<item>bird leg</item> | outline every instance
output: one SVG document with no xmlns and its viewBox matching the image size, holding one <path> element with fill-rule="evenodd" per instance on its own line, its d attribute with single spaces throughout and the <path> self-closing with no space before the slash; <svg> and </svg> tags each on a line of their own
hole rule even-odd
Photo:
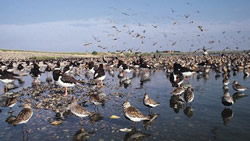
<svg viewBox="0 0 250 141">
<path fill-rule="evenodd" d="M 97 106 L 95 104 L 94 106 L 94 110 L 96 111 L 97 110 Z"/>
<path fill-rule="evenodd" d="M 7 82 L 5 85 L 5 92 L 8 92 Z"/>
<path fill-rule="evenodd" d="M 103 81 L 101 79 L 101 87 L 104 87 Z"/>
<path fill-rule="evenodd" d="M 126 77 L 126 72 L 123 71 L 123 76 Z"/>
<path fill-rule="evenodd" d="M 151 115 L 152 114 L 153 116 L 152 112 L 152 108 L 149 108 L 149 114 Z"/>
<path fill-rule="evenodd" d="M 27 136 L 30 131 L 27 127 L 27 122 L 25 125 L 25 130 L 27 134 Z"/>
<path fill-rule="evenodd" d="M 12 108 L 11 106 L 8 112 L 8 113 L 12 114 L 14 111 L 13 112 Z"/>
<path fill-rule="evenodd" d="M 185 75 L 184 80 L 184 82 L 187 82 L 187 77 Z"/>
<path fill-rule="evenodd" d="M 27 134 L 26 139 L 28 141 L 29 137 L 28 138 L 28 133 L 30 133 L 30 130 L 26 130 Z"/>
<path fill-rule="evenodd" d="M 84 119 L 80 118 L 80 125 L 82 128 L 83 124 L 83 120 Z"/>
<path fill-rule="evenodd" d="M 68 92 L 67 94 L 67 87 L 65 87 L 65 92 L 64 96 L 67 96 Z"/>
<path fill-rule="evenodd" d="M 23 140 L 25 140 L 25 137 L 24 126 L 22 127 L 23 129 Z"/>
<path fill-rule="evenodd" d="M 27 122 L 25 125 L 25 130 L 27 135 L 26 136 L 27 141 L 29 138 L 29 134 L 31 131 L 31 130 L 27 128 Z"/>
<path fill-rule="evenodd" d="M 97 112 L 99 112 L 99 109 L 97 104 L 96 108 L 97 106 Z"/>
<path fill-rule="evenodd" d="M 136 122 L 132 122 L 132 129 L 136 129 Z"/>
<path fill-rule="evenodd" d="M 38 87 L 38 80 L 36 78 L 35 83 L 37 89 Z"/>
</svg>

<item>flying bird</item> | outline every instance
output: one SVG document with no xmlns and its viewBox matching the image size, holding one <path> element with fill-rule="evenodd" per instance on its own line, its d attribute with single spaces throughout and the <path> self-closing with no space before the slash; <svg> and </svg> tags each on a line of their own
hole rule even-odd
<svg viewBox="0 0 250 141">
<path fill-rule="evenodd" d="M 85 43 L 84 46 L 88 46 L 93 44 L 92 43 Z"/>
<path fill-rule="evenodd" d="M 122 32 L 119 30 L 118 29 L 116 26 L 112 26 L 112 28 L 114 28 L 117 32 L 118 33 Z"/>
<path fill-rule="evenodd" d="M 172 46 L 176 45 L 176 40 L 173 44 L 172 42 Z"/>
<path fill-rule="evenodd" d="M 141 41 L 141 44 L 144 45 L 144 41 Z"/>
<path fill-rule="evenodd" d="M 224 51 L 226 50 L 231 48 L 228 47 L 227 47 L 222 50 Z"/>
<path fill-rule="evenodd" d="M 93 39 L 97 42 L 102 42 L 98 39 L 93 35 L 92 34 Z"/>
<path fill-rule="evenodd" d="M 157 28 L 159 26 L 157 25 L 151 25 L 155 28 Z"/>
<path fill-rule="evenodd" d="M 144 36 L 140 36 L 140 39 L 144 39 L 146 37 Z"/>
<path fill-rule="evenodd" d="M 103 49 L 107 49 L 107 47 L 104 47 L 100 45 L 96 46 Z"/>
<path fill-rule="evenodd" d="M 137 32 L 135 36 L 137 37 L 135 38 L 142 36 L 138 33 Z"/>
<path fill-rule="evenodd" d="M 216 42 L 212 40 L 213 41 L 208 41 L 209 44 L 212 44 Z"/>
<path fill-rule="evenodd" d="M 174 13 L 175 11 L 175 9 L 174 11 L 171 7 L 171 12 Z"/>
<path fill-rule="evenodd" d="M 130 15 L 124 12 L 121 13 L 124 15 L 128 16 Z"/>
<path fill-rule="evenodd" d="M 188 15 L 183 15 L 186 17 L 184 18 L 189 18 L 190 15 L 186 14 Z"/>
<path fill-rule="evenodd" d="M 156 42 L 154 42 L 153 45 L 154 46 L 158 43 Z"/>
<path fill-rule="evenodd" d="M 202 33 L 204 31 L 203 26 L 198 26 L 198 27 Z"/>
<path fill-rule="evenodd" d="M 195 53 L 201 49 L 202 48 L 199 48 L 192 53 Z"/>
</svg>

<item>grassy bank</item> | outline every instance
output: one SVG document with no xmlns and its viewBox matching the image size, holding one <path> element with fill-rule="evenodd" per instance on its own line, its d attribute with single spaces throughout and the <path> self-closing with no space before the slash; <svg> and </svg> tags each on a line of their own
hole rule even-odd
<svg viewBox="0 0 250 141">
<path fill-rule="evenodd" d="M 54 59 L 71 58 L 81 58 L 100 57 L 104 57 L 102 56 L 111 57 L 122 57 L 120 56 L 126 57 L 145 56 L 154 56 L 152 55 L 161 56 L 182 55 L 202 55 L 202 52 L 195 52 L 197 53 L 189 52 L 174 52 L 170 53 L 158 52 L 144 52 L 128 53 L 108 52 L 98 52 L 94 51 L 91 53 L 71 52 L 54 52 L 36 51 L 16 50 L 0 49 L 0 52 L 1 58 L 6 59 L 23 59 L 42 60 Z M 209 53 L 210 55 L 227 54 L 239 53 L 248 52 L 245 50 L 235 50 L 231 51 L 210 51 Z"/>
</svg>

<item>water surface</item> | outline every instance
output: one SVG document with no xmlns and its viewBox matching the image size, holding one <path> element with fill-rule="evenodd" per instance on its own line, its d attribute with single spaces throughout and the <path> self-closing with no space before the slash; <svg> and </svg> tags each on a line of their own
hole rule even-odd
<svg viewBox="0 0 250 141">
<path fill-rule="evenodd" d="M 34 113 L 33 116 L 26 125 L 20 125 L 14 126 L 10 125 L 5 121 L 10 115 L 8 107 L 1 107 L 0 120 L 0 140 L 73 140 L 75 135 L 83 128 L 90 133 L 88 140 L 126 140 L 132 134 L 137 132 L 144 135 L 143 140 L 216 140 L 226 140 L 231 141 L 238 140 L 242 141 L 250 139 L 250 129 L 249 123 L 250 115 L 250 109 L 249 96 L 238 99 L 232 107 L 225 107 L 221 102 L 221 98 L 223 94 L 222 76 L 216 78 L 214 71 L 204 77 L 197 79 L 197 74 L 188 79 L 194 90 L 195 96 L 194 100 L 190 106 L 186 104 L 182 107 L 174 107 L 170 103 L 172 87 L 164 71 L 158 70 L 151 72 L 150 80 L 140 86 L 140 76 L 136 76 L 132 79 L 132 83 L 127 87 L 120 85 L 117 76 L 118 72 L 115 72 L 114 77 L 108 74 L 104 82 L 107 86 L 97 91 L 105 94 L 108 99 L 103 107 L 99 106 L 96 110 L 94 105 L 87 102 L 85 106 L 87 110 L 99 113 L 104 118 L 95 122 L 91 122 L 89 118 L 84 118 L 84 123 L 82 128 L 80 125 L 80 119 L 74 115 L 70 114 L 64 119 L 62 124 L 55 126 L 51 125 L 50 121 L 56 120 L 56 113 L 51 110 L 33 108 Z M 126 99 L 135 107 L 139 109 L 144 115 L 149 115 L 149 108 L 143 105 L 143 96 L 146 91 L 151 98 L 160 103 L 160 106 L 152 109 L 153 114 L 159 114 L 158 118 L 151 125 L 145 128 L 145 123 L 141 122 L 135 124 L 135 129 L 131 132 L 120 132 L 119 129 L 124 128 L 133 128 L 133 123 L 124 117 L 122 104 Z M 235 92 L 232 88 L 231 84 L 235 79 L 241 84 L 248 87 L 250 83 L 250 79 L 243 79 L 243 73 L 241 71 L 235 76 L 231 74 L 230 78 L 229 91 L 232 96 Z M 18 88 L 10 91 L 17 92 L 25 88 L 31 89 L 32 78 L 29 76 L 24 76 L 25 83 Z M 83 89 L 73 89 L 68 95 L 77 96 L 86 95 L 88 90 L 87 86 L 79 86 Z M 12 115 L 16 115 L 22 109 L 20 99 L 33 99 L 28 94 L 19 98 L 19 102 L 14 106 Z M 56 87 L 51 84 L 49 86 L 45 80 L 48 75 L 44 73 L 40 79 L 43 85 L 50 87 Z M 116 115 L 120 117 L 119 119 L 110 119 L 110 115 Z M 3 83 L 0 83 L 1 91 L 1 95 L 3 95 Z M 43 91 L 42 96 L 51 93 L 50 91 Z M 250 91 L 249 89 L 243 93 L 249 95 Z M 86 99 L 82 99 L 79 103 L 88 100 L 87 95 Z M 76 79 L 86 79 L 83 76 Z M 57 95 L 63 95 L 63 90 Z M 127 76 L 133 77 L 132 73 Z M 21 85 L 16 82 L 15 85 Z"/>
</svg>

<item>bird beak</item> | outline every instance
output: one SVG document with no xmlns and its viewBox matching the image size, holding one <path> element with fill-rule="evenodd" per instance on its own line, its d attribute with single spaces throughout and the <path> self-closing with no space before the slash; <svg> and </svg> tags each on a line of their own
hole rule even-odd
<svg viewBox="0 0 250 141">
<path fill-rule="evenodd" d="M 193 72 L 196 68 L 194 65 L 192 68 Z"/>
<path fill-rule="evenodd" d="M 83 67 L 86 68 L 88 67 L 88 64 L 87 64 Z"/>
</svg>

